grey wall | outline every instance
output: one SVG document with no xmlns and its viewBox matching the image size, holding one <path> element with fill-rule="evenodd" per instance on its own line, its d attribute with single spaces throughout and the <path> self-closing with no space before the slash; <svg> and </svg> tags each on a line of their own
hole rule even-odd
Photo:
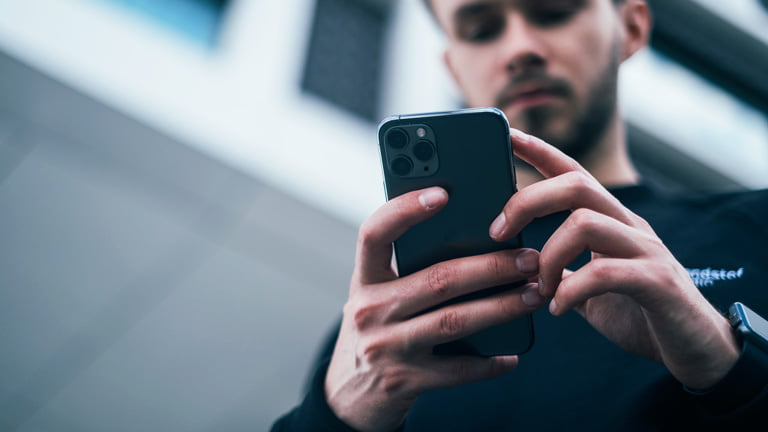
<svg viewBox="0 0 768 432">
<path fill-rule="evenodd" d="M 0 53 L 0 431 L 192 431 L 265 430 L 274 418 L 295 404 L 319 340 L 339 315 L 351 270 L 356 230 L 260 182 L 208 158 Z"/>
</svg>

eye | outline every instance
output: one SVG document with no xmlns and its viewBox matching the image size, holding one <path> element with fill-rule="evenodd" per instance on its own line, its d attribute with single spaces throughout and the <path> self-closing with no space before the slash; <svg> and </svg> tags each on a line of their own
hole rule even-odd
<svg viewBox="0 0 768 432">
<path fill-rule="evenodd" d="M 506 16 L 504 6 L 498 2 L 480 1 L 465 5 L 456 12 L 455 16 L 456 34 L 459 39 L 472 43 L 479 44 L 491 42 L 499 37 L 504 31 L 506 24 Z"/>
<path fill-rule="evenodd" d="M 503 16 L 497 15 L 492 16 L 486 16 L 479 19 L 475 19 L 470 22 L 464 23 L 459 29 L 459 37 L 463 40 L 474 43 L 485 43 L 493 41 L 503 33 L 505 25 L 505 20 Z"/>
<path fill-rule="evenodd" d="M 584 8 L 585 4 L 584 0 L 576 0 L 546 1 L 535 2 L 530 8 L 527 14 L 530 21 L 542 27 L 552 27 L 563 24 L 569 20 L 580 11 Z"/>
<path fill-rule="evenodd" d="M 545 26 L 554 26 L 564 22 L 573 15 L 573 11 L 548 11 L 544 12 L 539 12 L 533 17 L 533 21 L 540 25 Z"/>
</svg>

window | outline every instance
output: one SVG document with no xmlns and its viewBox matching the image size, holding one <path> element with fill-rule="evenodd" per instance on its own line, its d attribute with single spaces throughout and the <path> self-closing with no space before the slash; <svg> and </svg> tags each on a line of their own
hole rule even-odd
<svg viewBox="0 0 768 432">
<path fill-rule="evenodd" d="M 230 0 L 103 0 L 119 5 L 148 17 L 160 24 L 171 29 L 179 34 L 207 47 L 214 47 L 217 42 L 224 16 Z"/>
<path fill-rule="evenodd" d="M 375 121 L 379 105 L 382 63 L 387 13 L 387 6 L 361 0 L 317 0 L 302 83 L 303 89 L 368 120 Z"/>
</svg>

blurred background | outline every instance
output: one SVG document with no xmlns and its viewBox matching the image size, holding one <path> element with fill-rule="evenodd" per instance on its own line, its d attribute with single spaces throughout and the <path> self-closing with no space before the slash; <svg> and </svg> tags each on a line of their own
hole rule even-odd
<svg viewBox="0 0 768 432">
<path fill-rule="evenodd" d="M 376 124 L 386 115 L 458 108 L 462 101 L 441 66 L 441 36 L 418 0 L 0 0 L 0 371 L 0 431 L 260 431 L 298 402 L 318 342 L 339 316 L 346 294 L 358 224 L 384 201 L 376 145 Z M 647 180 L 667 189 L 692 193 L 768 187 L 768 8 L 765 0 L 654 0 L 655 28 L 651 46 L 623 67 L 622 104 L 630 125 L 632 152 Z"/>
</svg>

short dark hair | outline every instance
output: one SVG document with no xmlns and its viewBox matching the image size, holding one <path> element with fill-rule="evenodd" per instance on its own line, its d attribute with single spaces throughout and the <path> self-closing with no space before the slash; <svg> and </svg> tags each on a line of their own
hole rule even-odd
<svg viewBox="0 0 768 432">
<path fill-rule="evenodd" d="M 434 16 L 434 10 L 432 7 L 431 0 L 422 0 L 422 2 L 427 9 L 430 13 L 430 14 Z M 612 0 L 612 2 L 616 5 L 618 5 L 625 2 L 627 0 Z"/>
</svg>

